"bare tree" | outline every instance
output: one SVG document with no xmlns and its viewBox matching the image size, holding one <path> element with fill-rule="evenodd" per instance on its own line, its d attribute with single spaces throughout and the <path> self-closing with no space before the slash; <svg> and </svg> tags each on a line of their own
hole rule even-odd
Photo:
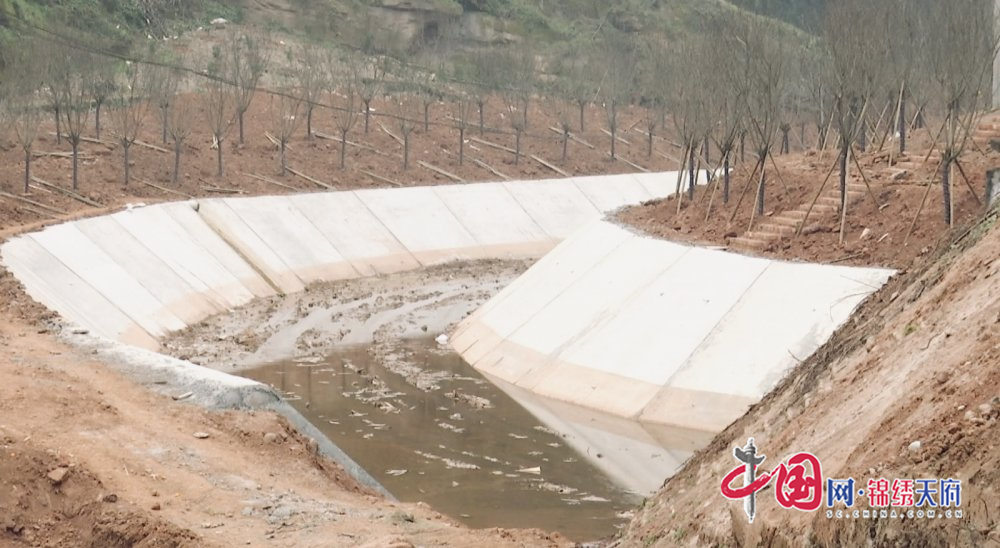
<svg viewBox="0 0 1000 548">
<path fill-rule="evenodd" d="M 172 116 L 170 110 L 178 99 L 178 92 L 181 75 L 178 71 L 164 66 L 151 65 L 147 73 L 149 88 L 150 99 L 157 109 L 161 128 L 161 140 L 163 144 L 167 144 L 169 135 L 169 123 Z M 177 64 L 183 66 L 183 60 L 179 60 Z"/>
<path fill-rule="evenodd" d="M 993 60 L 997 52 L 997 39 L 994 35 L 992 3 L 986 3 L 975 0 L 953 0 L 946 3 L 933 3 L 927 12 L 927 64 L 937 85 L 936 95 L 945 114 L 940 173 L 942 185 L 945 223 L 954 224 L 953 195 L 951 171 L 956 164 L 961 169 L 959 158 L 968 145 L 981 106 L 988 95 L 987 90 Z"/>
<path fill-rule="evenodd" d="M 411 117 L 412 113 L 416 111 L 417 101 L 412 94 L 406 91 L 402 91 L 395 94 L 389 98 L 393 105 L 393 112 L 395 116 L 396 126 L 399 130 L 402 141 L 403 149 L 403 169 L 407 170 L 409 166 L 410 140 L 411 134 L 417 125 Z"/>
<path fill-rule="evenodd" d="M 474 99 L 465 90 L 461 90 L 453 100 L 454 107 L 453 124 L 458 131 L 459 157 L 459 164 L 464 165 L 464 149 L 465 135 L 470 125 L 470 120 L 473 114 Z"/>
<path fill-rule="evenodd" d="M 382 93 L 389 66 L 389 56 L 381 55 L 374 58 L 367 66 L 365 71 L 359 71 L 361 78 L 357 83 L 359 96 L 364 106 L 364 133 L 369 133 L 370 118 L 372 110 L 371 105 L 374 99 Z"/>
<path fill-rule="evenodd" d="M 340 169 L 346 169 L 346 158 L 347 136 L 357 121 L 360 102 L 360 72 L 363 62 L 355 58 L 350 58 L 343 64 L 343 71 L 335 56 L 329 55 L 326 62 L 328 94 L 334 107 L 334 117 L 341 141 L 340 156 Z"/>
<path fill-rule="evenodd" d="M 534 56 L 530 49 L 509 47 L 497 53 L 494 58 L 494 66 L 496 70 L 498 88 L 502 91 L 506 110 L 505 115 L 507 121 L 515 133 L 515 151 L 514 164 L 518 165 L 521 154 L 522 137 L 527 128 L 531 97 L 534 91 Z"/>
<path fill-rule="evenodd" d="M 299 122 L 299 113 L 303 100 L 303 90 L 299 88 L 289 88 L 278 94 L 270 94 L 270 112 L 272 120 L 272 126 L 279 144 L 280 160 L 280 173 L 283 177 L 287 171 L 287 160 L 286 155 L 287 145 L 296 129 Z"/>
<path fill-rule="evenodd" d="M 79 183 L 79 173 L 78 164 L 79 148 L 91 108 L 92 85 L 90 68 L 93 60 L 90 55 L 77 50 L 67 49 L 62 54 L 65 62 L 58 65 L 59 70 L 52 77 L 52 87 L 56 95 L 63 126 L 72 149 L 72 188 L 77 191 Z"/>
<path fill-rule="evenodd" d="M 269 45 L 264 36 L 251 33 L 234 33 L 229 34 L 226 45 L 228 76 L 234 85 L 235 110 L 239 129 L 239 143 L 244 144 L 244 117 L 251 104 L 261 79 L 269 64 Z"/>
<path fill-rule="evenodd" d="M 300 48 L 295 65 L 295 77 L 298 87 L 301 91 L 303 107 L 306 121 L 306 135 L 309 140 L 313 139 L 313 112 L 322 95 L 328 87 L 327 79 L 329 74 L 324 65 L 328 55 L 317 45 L 307 45 Z"/>
<path fill-rule="evenodd" d="M 24 153 L 24 193 L 29 192 L 31 173 L 32 150 L 43 114 L 42 102 L 44 98 L 41 88 L 44 75 L 43 70 L 23 51 L 15 53 L 9 67 L 10 73 L 18 77 L 7 84 L 3 94 L 7 99 L 4 103 L 6 114 L 18 144 Z"/>
<path fill-rule="evenodd" d="M 136 63 L 130 63 L 125 66 L 121 81 L 114 86 L 115 90 L 113 96 L 116 109 L 112 113 L 112 119 L 113 131 L 123 151 L 124 173 L 124 185 L 128 186 L 130 179 L 130 163 L 129 152 L 138 137 L 147 110 L 150 87 L 150 81 L 147 77 L 147 69 Z"/>
<path fill-rule="evenodd" d="M 169 106 L 165 123 L 172 145 L 174 156 L 172 179 L 172 184 L 177 185 L 180 180 L 180 174 L 181 158 L 184 145 L 192 132 L 196 116 L 193 100 L 181 100 L 176 90 L 183 81 L 183 74 L 178 71 L 171 77 L 175 83 L 173 96 L 166 98 L 166 102 Z"/>
<path fill-rule="evenodd" d="M 228 59 L 219 48 L 215 48 L 208 70 L 209 77 L 204 93 L 206 103 L 207 119 L 214 141 L 213 145 L 217 151 L 217 176 L 221 178 L 224 174 L 223 151 L 224 142 L 238 114 L 237 105 L 237 91 L 223 79 L 229 74 Z"/>
<path fill-rule="evenodd" d="M 94 106 L 95 137 L 101 139 L 101 118 L 102 108 L 116 91 L 116 66 L 110 59 L 94 56 L 90 75 L 88 79 Z"/>
<path fill-rule="evenodd" d="M 603 65 L 604 73 L 601 83 L 601 91 L 600 95 L 603 99 L 607 125 L 610 133 L 610 154 L 612 159 L 617 159 L 616 142 L 618 138 L 619 109 L 630 100 L 630 91 L 635 88 L 634 81 L 638 60 L 637 46 L 630 37 L 616 31 L 608 31 L 602 44 L 604 59 Z"/>
</svg>

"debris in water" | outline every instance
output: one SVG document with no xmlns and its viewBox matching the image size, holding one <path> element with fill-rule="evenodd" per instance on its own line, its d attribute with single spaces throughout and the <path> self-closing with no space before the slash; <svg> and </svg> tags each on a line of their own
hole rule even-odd
<svg viewBox="0 0 1000 548">
<path fill-rule="evenodd" d="M 409 471 L 406 469 L 392 469 L 386 471 L 386 474 L 397 477 L 405 474 Z"/>
<path fill-rule="evenodd" d="M 610 502 L 608 499 L 594 495 L 587 495 L 589 496 L 582 497 L 578 500 L 585 502 Z"/>
<path fill-rule="evenodd" d="M 540 467 L 532 467 L 530 468 L 526 468 L 518 470 L 516 471 L 519 473 L 527 473 L 540 475 L 541 471 Z"/>
<path fill-rule="evenodd" d="M 436 337 L 435 340 L 436 343 L 442 346 L 446 346 L 448 344 L 449 340 L 448 336 L 445 334 L 441 334 Z"/>
<path fill-rule="evenodd" d="M 520 435 L 512 433 L 508 433 L 508 436 L 512 437 L 512 438 L 520 440 L 527 439 L 528 437 L 529 436 Z"/>
<path fill-rule="evenodd" d="M 443 429 L 451 431 L 455 433 L 460 434 L 465 432 L 464 428 L 457 427 L 449 423 L 443 422 L 438 422 L 437 425 Z"/>
<path fill-rule="evenodd" d="M 172 397 L 176 401 L 181 401 L 190 397 L 193 396 L 193 392 L 189 391 L 182 394 Z"/>
<path fill-rule="evenodd" d="M 367 415 L 367 413 L 361 413 L 354 410 L 352 410 L 349 416 L 352 417 L 363 417 Z"/>
</svg>

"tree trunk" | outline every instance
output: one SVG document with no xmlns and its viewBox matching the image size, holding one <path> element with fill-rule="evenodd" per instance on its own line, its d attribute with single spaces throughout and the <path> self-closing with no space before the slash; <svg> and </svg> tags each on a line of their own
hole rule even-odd
<svg viewBox="0 0 1000 548">
<path fill-rule="evenodd" d="M 842 211 L 846 208 L 848 195 L 847 192 L 847 178 L 849 147 L 850 147 L 849 143 L 844 143 L 842 146 L 839 159 L 840 167 L 839 181 L 840 199 L 840 210 Z"/>
<path fill-rule="evenodd" d="M 942 163 L 941 170 L 942 189 L 943 193 L 944 216 L 945 222 L 949 227 L 953 226 L 952 192 L 950 179 L 951 165 L 952 161 L 950 156 L 950 152 L 944 151 L 945 159 Z"/>
<path fill-rule="evenodd" d="M 521 131 L 516 129 L 515 134 L 515 165 L 519 164 L 520 153 L 521 147 Z"/>
<path fill-rule="evenodd" d="M 706 136 L 703 141 L 702 150 L 703 154 L 703 158 L 706 164 L 706 166 L 711 165 L 710 154 L 710 142 L 708 137 Z"/>
<path fill-rule="evenodd" d="M 692 142 L 689 155 L 688 176 L 688 186 L 687 191 L 689 199 L 693 201 L 697 174 L 696 171 L 696 151 L 695 146 Z"/>
<path fill-rule="evenodd" d="M 242 145 L 244 144 L 244 111 L 239 109 L 238 114 L 239 138 L 239 144 Z"/>
<path fill-rule="evenodd" d="M 96 139 L 100 140 L 101 136 L 101 117 L 100 119 L 101 112 L 102 102 L 96 102 L 95 107 L 95 131 Z"/>
<path fill-rule="evenodd" d="M 57 105 L 54 108 L 57 144 L 61 144 L 62 135 L 61 132 L 61 122 L 60 109 Z"/>
<path fill-rule="evenodd" d="M 168 138 L 168 116 L 169 118 L 168 109 L 170 107 L 165 106 L 161 107 L 160 106 L 161 114 L 162 144 L 167 144 Z"/>
<path fill-rule="evenodd" d="M 756 206 L 757 210 L 757 215 L 760 219 L 764 216 L 766 197 L 765 199 L 766 183 L 766 169 L 762 168 L 761 177 L 759 185 L 757 202 Z"/>
<path fill-rule="evenodd" d="M 131 143 L 122 142 L 123 149 L 124 167 L 124 186 L 127 187 L 130 182 L 129 150 Z"/>
<path fill-rule="evenodd" d="M 224 174 L 223 155 L 223 143 L 220 136 L 216 136 L 217 146 L 217 177 L 222 178 Z"/>
<path fill-rule="evenodd" d="M 900 137 L 899 144 L 899 151 L 901 155 L 905 153 L 906 150 L 907 130 L 908 123 L 906 119 L 906 106 L 905 95 L 904 99 L 900 101 L 899 110 L 899 125 L 898 129 Z"/>
<path fill-rule="evenodd" d="M 313 140 L 312 120 L 313 112 L 313 108 L 311 104 L 307 109 L 306 116 L 306 125 L 307 139 Z"/>
<path fill-rule="evenodd" d="M 364 123 L 364 130 L 365 134 L 369 134 L 370 116 L 371 111 L 370 106 L 371 99 L 365 102 Z"/>
<path fill-rule="evenodd" d="M 745 164 L 745 141 L 746 133 L 740 133 L 739 141 L 740 155 L 740 162 Z"/>
<path fill-rule="evenodd" d="M 429 111 L 431 104 L 429 103 L 425 103 L 423 112 L 424 118 L 424 131 L 429 133 Z"/>
<path fill-rule="evenodd" d="M 651 158 L 653 150 L 654 132 L 654 128 L 649 127 L 647 137 L 648 135 L 647 144 L 647 158 Z"/>
<path fill-rule="evenodd" d="M 561 161 L 564 163 L 566 162 L 568 153 L 568 148 L 569 132 L 565 130 L 563 134 L 562 145 L 562 157 Z"/>
<path fill-rule="evenodd" d="M 172 181 L 173 185 L 177 186 L 179 182 L 179 174 L 180 162 L 182 147 L 181 142 L 175 140 L 174 149 L 174 161 Z"/>
<path fill-rule="evenodd" d="M 281 139 L 279 143 L 280 147 L 280 160 L 281 176 L 285 176 L 287 171 L 286 154 L 286 139 Z"/>
<path fill-rule="evenodd" d="M 781 128 L 782 136 L 781 155 L 789 154 L 790 150 L 790 142 L 789 135 L 790 129 L 786 128 Z"/>
<path fill-rule="evenodd" d="M 346 153 L 347 143 L 346 139 L 347 131 L 345 130 L 341 130 L 341 139 L 340 162 L 340 169 L 342 170 L 346 169 Z"/>
<path fill-rule="evenodd" d="M 580 131 L 582 134 L 585 130 L 585 111 L 586 103 L 587 102 L 583 101 L 578 102 L 579 110 Z"/>
<path fill-rule="evenodd" d="M 730 183 L 731 179 L 730 168 L 730 151 L 726 151 L 724 154 L 723 170 L 724 168 L 723 177 L 723 204 L 728 204 L 730 196 Z"/>
<path fill-rule="evenodd" d="M 482 101 L 477 102 L 478 107 L 479 123 L 479 130 L 480 136 L 484 136 L 484 102 Z"/>
<path fill-rule="evenodd" d="M 31 163 L 32 157 L 30 148 L 25 149 L 25 160 L 24 183 L 24 192 L 26 195 L 29 191 L 29 186 L 31 174 Z"/>
<path fill-rule="evenodd" d="M 72 153 L 72 188 L 75 192 L 78 188 L 78 151 L 79 139 L 71 139 Z"/>
<path fill-rule="evenodd" d="M 459 165 L 464 165 L 464 138 L 465 128 L 459 128 Z"/>
<path fill-rule="evenodd" d="M 403 155 L 403 169 L 408 170 L 409 149 L 410 139 L 410 134 L 407 132 L 403 132 L 403 144 L 404 148 Z"/>
</svg>

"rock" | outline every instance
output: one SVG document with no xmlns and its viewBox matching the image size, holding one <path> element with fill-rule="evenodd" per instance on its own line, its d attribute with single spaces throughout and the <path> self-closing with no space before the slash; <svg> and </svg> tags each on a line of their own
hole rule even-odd
<svg viewBox="0 0 1000 548">
<path fill-rule="evenodd" d="M 118 498 L 116 494 L 112 493 L 106 495 L 101 499 L 105 502 L 110 503 L 114 503 L 118 501 Z"/>
<path fill-rule="evenodd" d="M 61 484 L 66 478 L 70 470 L 66 467 L 59 467 L 52 470 L 47 474 L 47 478 L 52 482 L 52 484 L 57 486 Z"/>
<path fill-rule="evenodd" d="M 859 239 L 862 240 L 866 240 L 870 238 L 871 236 L 871 231 L 869 228 L 865 228 L 862 232 Z"/>
<path fill-rule="evenodd" d="M 155 503 L 151 506 L 151 510 L 157 511 L 161 510 L 161 506 L 159 502 Z"/>
<path fill-rule="evenodd" d="M 920 451 L 922 447 L 922 445 L 921 441 L 917 440 L 915 441 L 914 441 L 908 445 L 908 450 L 912 453 L 916 453 Z"/>
<path fill-rule="evenodd" d="M 174 401 L 180 401 L 188 398 L 192 396 L 193 394 L 194 393 L 189 391 L 179 395 L 173 396 Z"/>
<path fill-rule="evenodd" d="M 985 403 L 978 406 L 978 409 L 982 417 L 988 417 L 992 414 L 993 410 L 992 404 Z"/>
<path fill-rule="evenodd" d="M 219 17 L 212 20 L 210 22 L 211 25 L 221 28 L 225 26 L 225 25 L 229 23 L 229 21 L 224 18 Z"/>
<path fill-rule="evenodd" d="M 88 329 L 80 328 L 75 328 L 77 329 L 73 329 L 71 333 L 74 335 L 85 335 L 89 334 L 89 330 Z"/>
<path fill-rule="evenodd" d="M 306 448 L 310 454 L 318 454 L 319 450 L 318 443 L 314 438 L 308 438 L 306 442 Z"/>
<path fill-rule="evenodd" d="M 264 434 L 263 438 L 266 443 L 277 443 L 279 439 L 278 435 L 272 432 L 268 432 Z"/>
<path fill-rule="evenodd" d="M 446 334 L 440 334 L 435 338 L 435 342 L 438 344 L 442 346 L 446 346 L 448 344 L 449 338 Z"/>
<path fill-rule="evenodd" d="M 210 434 L 209 434 L 205 432 L 199 431 L 194 433 L 193 432 L 193 436 L 198 439 L 206 439 L 210 437 Z"/>
</svg>

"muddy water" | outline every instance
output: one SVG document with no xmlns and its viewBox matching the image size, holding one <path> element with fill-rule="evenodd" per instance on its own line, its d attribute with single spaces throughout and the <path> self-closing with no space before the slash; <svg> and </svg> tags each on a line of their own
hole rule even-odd
<svg viewBox="0 0 1000 548">
<path fill-rule="evenodd" d="M 407 502 L 423 501 L 471 527 L 534 527 L 560 532 L 575 540 L 592 540 L 610 536 L 631 516 L 629 512 L 641 498 L 617 486 L 597 467 L 572 448 L 565 437 L 541 424 L 531 413 L 465 363 L 459 356 L 438 346 L 432 339 L 400 342 L 395 351 L 407 365 L 421 370 L 419 376 L 401 375 L 384 368 L 385 359 L 374 359 L 375 349 L 369 346 L 343 347 L 323 360 L 310 359 L 282 362 L 243 372 L 245 376 L 270 384 L 284 393 L 291 403 L 398 498 Z"/>
</svg>

